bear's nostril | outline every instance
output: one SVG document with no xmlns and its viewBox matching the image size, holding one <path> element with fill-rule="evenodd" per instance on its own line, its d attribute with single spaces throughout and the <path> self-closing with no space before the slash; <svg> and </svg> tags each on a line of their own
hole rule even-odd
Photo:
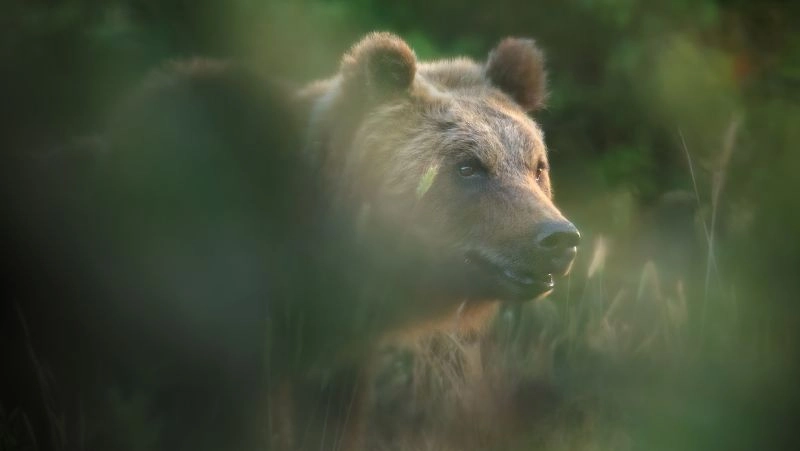
<svg viewBox="0 0 800 451">
<path fill-rule="evenodd" d="M 570 232 L 556 232 L 545 237 L 539 244 L 541 247 L 550 248 L 564 248 L 575 247 L 579 242 L 579 234 Z"/>
<path fill-rule="evenodd" d="M 537 237 L 537 245 L 541 248 L 552 250 L 558 250 L 565 249 L 577 246 L 580 241 L 580 234 L 573 224 L 566 222 L 552 222 L 541 225 L 541 229 Z"/>
</svg>

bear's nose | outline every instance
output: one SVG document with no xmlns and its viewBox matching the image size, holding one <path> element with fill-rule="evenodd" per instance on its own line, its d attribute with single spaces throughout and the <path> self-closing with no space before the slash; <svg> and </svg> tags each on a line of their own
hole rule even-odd
<svg viewBox="0 0 800 451">
<path fill-rule="evenodd" d="M 535 240 L 536 245 L 539 252 L 540 264 L 543 264 L 542 269 L 553 275 L 565 275 L 569 272 L 573 262 L 577 254 L 577 246 L 580 240 L 580 235 L 576 227 L 571 223 L 567 221 L 552 221 L 539 225 Z"/>
<path fill-rule="evenodd" d="M 551 221 L 540 225 L 539 230 L 536 236 L 536 244 L 540 249 L 557 253 L 577 246 L 580 241 L 580 234 L 576 227 L 571 223 L 567 221 Z"/>
</svg>

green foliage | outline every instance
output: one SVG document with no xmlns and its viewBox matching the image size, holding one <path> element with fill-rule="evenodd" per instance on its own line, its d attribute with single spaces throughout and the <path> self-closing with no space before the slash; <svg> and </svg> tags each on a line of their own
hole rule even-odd
<svg viewBox="0 0 800 451">
<path fill-rule="evenodd" d="M 280 78 L 304 81 L 333 73 L 343 52 L 363 33 L 381 28 L 401 33 L 422 60 L 462 54 L 481 59 L 505 35 L 534 36 L 547 53 L 551 92 L 548 108 L 537 116 L 546 132 L 559 204 L 581 229 L 585 240 L 573 278 L 548 301 L 501 316 L 494 338 L 505 346 L 504 377 L 555 383 L 567 399 L 544 424 L 561 434 L 534 441 L 546 449 L 728 449 L 740 439 L 754 449 L 768 449 L 767 440 L 780 440 L 780 425 L 766 423 L 784 413 L 796 390 L 788 384 L 797 348 L 800 238 L 800 211 L 797 206 L 800 129 L 800 35 L 794 22 L 800 13 L 796 3 L 701 0 L 659 2 L 643 0 L 492 1 L 420 0 L 387 3 L 376 0 L 229 1 L 195 0 L 68 0 L 52 2 L 18 0 L 0 3 L 0 95 L 12 126 L 0 145 L 12 152 L 47 152 L 103 127 L 105 112 L 147 71 L 169 58 L 204 55 L 245 60 Z M 144 399 L 115 396 L 111 398 L 125 428 L 139 428 L 143 450 L 154 440 L 156 431 L 145 431 L 152 415 Z M 0 443 L 15 448 L 9 429 L 24 430 L 24 413 L 0 410 Z M 690 193 L 688 210 L 674 208 L 669 195 L 677 190 Z M 421 178 L 417 194 L 424 195 L 437 173 L 434 167 Z"/>
<path fill-rule="evenodd" d="M 435 165 L 428 168 L 421 178 L 419 182 L 416 190 L 416 194 L 418 198 L 422 198 L 432 185 L 438 173 L 439 169 L 438 165 Z"/>
</svg>

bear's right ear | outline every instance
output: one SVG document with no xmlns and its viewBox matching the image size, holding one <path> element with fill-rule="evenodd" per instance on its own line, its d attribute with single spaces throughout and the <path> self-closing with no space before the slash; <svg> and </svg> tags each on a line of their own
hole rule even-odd
<svg viewBox="0 0 800 451">
<path fill-rule="evenodd" d="M 341 72 L 345 86 L 355 89 L 365 90 L 375 97 L 405 92 L 411 87 L 416 73 L 416 56 L 409 46 L 400 38 L 394 34 L 383 32 L 373 32 L 354 45 L 344 57 L 341 64 Z"/>
</svg>

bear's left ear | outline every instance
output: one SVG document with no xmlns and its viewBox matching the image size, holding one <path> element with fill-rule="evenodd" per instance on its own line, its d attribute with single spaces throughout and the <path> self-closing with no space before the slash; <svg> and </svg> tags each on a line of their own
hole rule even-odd
<svg viewBox="0 0 800 451">
<path fill-rule="evenodd" d="M 506 38 L 489 54 L 485 67 L 485 74 L 492 84 L 511 96 L 525 111 L 531 111 L 543 107 L 546 96 L 546 74 L 544 68 L 544 55 L 532 39 Z"/>
<path fill-rule="evenodd" d="M 409 46 L 400 38 L 394 34 L 383 32 L 372 32 L 355 45 L 351 49 L 344 57 L 341 64 L 341 73 L 346 86 L 350 86 L 354 89 L 365 89 L 373 95 L 379 96 L 383 95 L 407 92 L 412 85 L 416 72 L 416 56 Z"/>
</svg>

